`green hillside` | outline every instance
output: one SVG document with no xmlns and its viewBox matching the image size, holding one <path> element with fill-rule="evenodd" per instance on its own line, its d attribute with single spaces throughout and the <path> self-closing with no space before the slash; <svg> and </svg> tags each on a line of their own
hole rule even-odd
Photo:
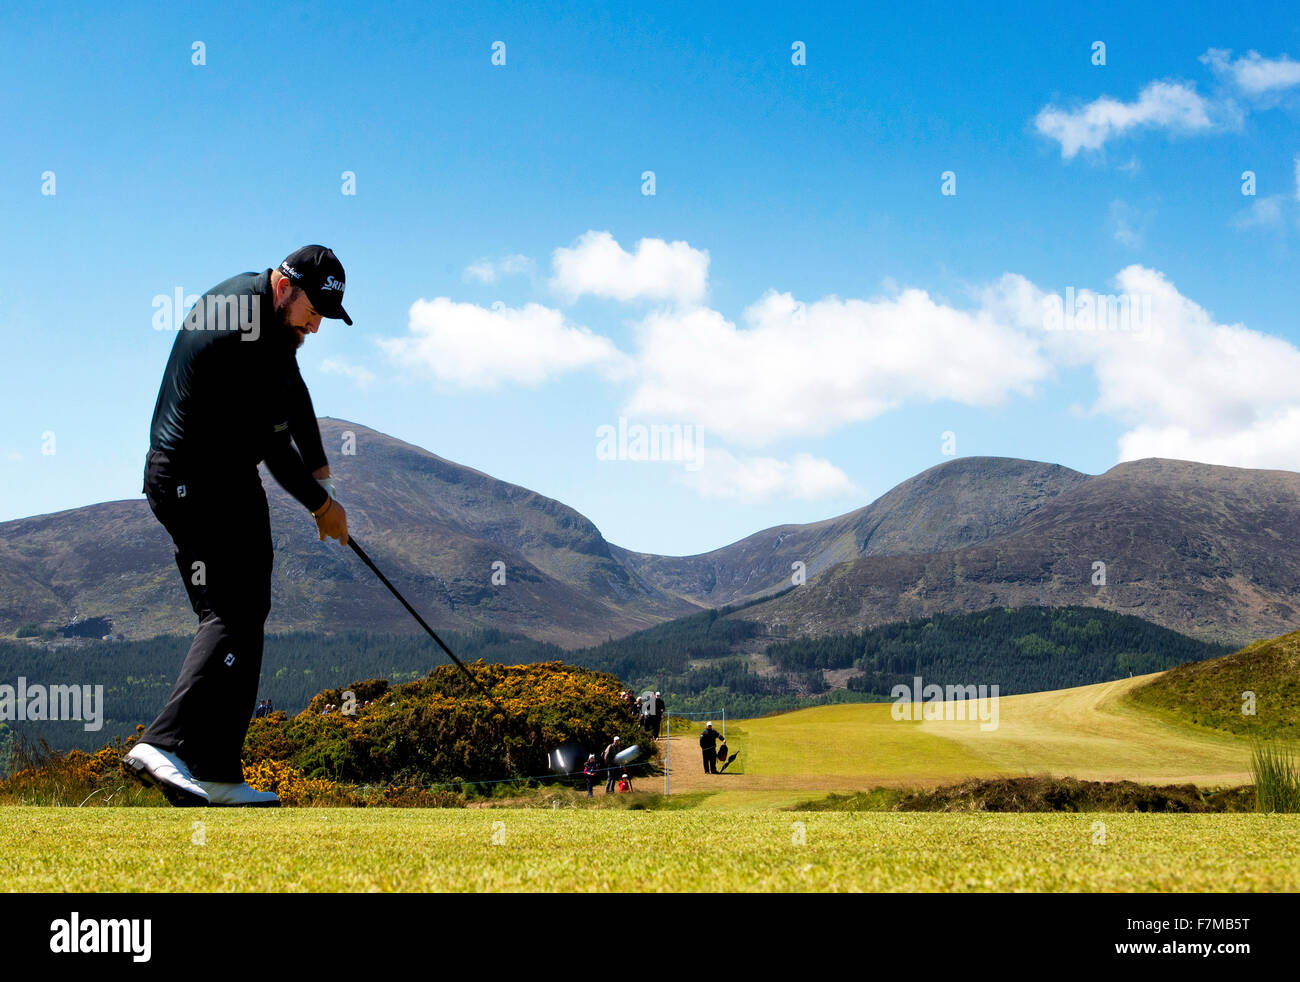
<svg viewBox="0 0 1300 982">
<path fill-rule="evenodd" d="M 770 646 L 768 656 L 787 671 L 857 668 L 862 674 L 849 680 L 849 689 L 888 696 L 896 683 L 910 686 L 915 674 L 940 684 L 978 682 L 998 684 L 1003 695 L 1070 687 L 1159 671 L 1185 662 L 1202 660 L 1233 651 L 1230 646 L 1197 640 L 1139 618 L 1092 607 L 995 608 L 973 614 L 947 614 L 880 626 L 854 635 L 804 640 Z"/>
<path fill-rule="evenodd" d="M 1131 701 L 1168 719 L 1219 732 L 1265 738 L 1300 738 L 1300 631 L 1254 643 L 1233 654 L 1203 662 L 1179 665 L 1132 692 Z"/>
<path fill-rule="evenodd" d="M 1003 695 L 1065 688 L 1147 673 L 1225 653 L 1225 647 L 1192 639 L 1138 618 L 1091 607 L 995 609 L 964 615 L 943 615 L 873 628 L 860 634 L 786 642 L 770 639 L 762 625 L 745 617 L 749 603 L 693 614 L 595 646 L 571 650 L 499 630 L 439 631 L 462 660 L 509 664 L 561 661 L 614 675 L 635 690 L 658 689 L 675 712 L 714 712 L 723 707 L 735 718 L 829 703 L 888 699 L 894 684 L 910 685 L 914 674 L 937 684 L 997 683 Z M 109 737 L 131 735 L 137 723 L 148 723 L 163 706 L 190 642 L 188 637 L 167 636 L 141 641 L 66 640 L 49 644 L 0 641 L 0 679 L 47 684 L 75 682 L 104 685 L 105 719 L 102 731 L 87 733 L 78 725 L 65 723 L 19 724 L 13 727 L 48 740 L 54 748 L 95 750 Z M 372 677 L 395 684 L 422 677 L 446 660 L 427 637 L 350 631 L 325 635 L 302 632 L 266 636 L 260 696 L 292 714 L 302 710 L 318 692 Z M 832 689 L 826 673 L 854 669 L 847 688 Z"/>
</svg>

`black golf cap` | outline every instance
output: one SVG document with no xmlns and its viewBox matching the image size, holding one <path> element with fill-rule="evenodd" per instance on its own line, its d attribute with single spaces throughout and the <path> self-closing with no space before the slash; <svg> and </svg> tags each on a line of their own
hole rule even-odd
<svg viewBox="0 0 1300 982">
<path fill-rule="evenodd" d="M 320 245 L 308 245 L 293 252 L 279 265 L 279 271 L 289 278 L 290 282 L 304 291 L 315 309 L 326 318 L 341 319 L 349 326 L 353 323 L 341 304 L 346 283 L 344 269 L 332 250 Z"/>
</svg>

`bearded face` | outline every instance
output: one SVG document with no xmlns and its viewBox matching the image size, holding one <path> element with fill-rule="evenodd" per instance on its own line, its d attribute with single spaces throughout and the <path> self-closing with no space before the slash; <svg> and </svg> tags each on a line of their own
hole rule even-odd
<svg viewBox="0 0 1300 982">
<path fill-rule="evenodd" d="M 295 349 L 300 348 L 305 341 L 307 335 L 316 331 L 319 327 L 322 317 L 314 308 L 307 296 L 300 288 L 294 287 L 283 300 L 276 300 L 274 306 L 276 321 L 280 329 L 291 333 Z"/>
</svg>

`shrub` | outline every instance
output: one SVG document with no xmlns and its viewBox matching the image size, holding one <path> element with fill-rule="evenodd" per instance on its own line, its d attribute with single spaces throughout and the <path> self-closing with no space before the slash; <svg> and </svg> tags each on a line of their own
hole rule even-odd
<svg viewBox="0 0 1300 982">
<path fill-rule="evenodd" d="M 1294 749 L 1290 745 L 1257 739 L 1253 744 L 1251 765 L 1255 783 L 1256 803 L 1257 810 L 1261 812 L 1300 812 L 1300 770 Z"/>
<path fill-rule="evenodd" d="M 253 766 L 264 760 L 280 760 L 299 770 L 307 778 L 356 784 L 407 787 L 531 777 L 548 773 L 548 751 L 571 741 L 597 753 L 617 734 L 627 743 L 648 742 L 617 696 L 623 685 L 612 675 L 555 662 L 511 666 L 474 662 L 468 667 L 481 686 L 493 694 L 493 705 L 453 666 L 441 666 L 422 679 L 392 687 L 382 680 L 367 680 L 349 685 L 356 697 L 355 714 L 345 716 L 339 707 L 323 715 L 326 705 L 343 706 L 342 689 L 326 690 L 313 699 L 309 709 L 290 720 L 278 713 L 253 723 L 245 744 L 245 761 Z"/>
<path fill-rule="evenodd" d="M 493 698 L 491 703 L 452 665 L 436 669 L 424 678 L 395 686 L 376 678 L 351 684 L 356 712 L 344 715 L 343 689 L 326 690 L 314 697 L 309 708 L 292 719 L 282 711 L 251 721 L 244 745 L 244 778 L 254 789 L 276 792 L 284 805 L 377 805 L 441 807 L 464 806 L 465 796 L 488 782 L 517 781 L 548 775 L 548 752 L 571 742 L 599 753 L 616 734 L 628 745 L 640 741 L 653 755 L 654 747 L 618 697 L 622 684 L 614 676 L 557 662 L 527 665 L 471 664 L 468 669 Z M 125 784 L 132 789 L 123 799 L 140 799 L 141 790 L 121 773 L 120 758 L 136 738 L 105 747 L 92 755 L 76 750 L 60 758 L 45 746 L 40 753 L 27 752 L 16 764 L 17 773 L 0 787 L 0 799 L 37 804 L 77 804 L 92 795 L 98 805 Z M 149 804 L 162 804 L 162 796 L 151 788 Z"/>
<path fill-rule="evenodd" d="M 14 744 L 11 775 L 0 784 L 0 802 L 36 805 L 125 805 L 129 804 L 164 805 L 166 800 L 156 790 L 142 787 L 123 773 L 121 758 L 134 742 L 136 738 L 119 739 L 92 754 L 75 749 L 61 756 L 44 740 L 34 743 L 19 735 Z"/>
</svg>

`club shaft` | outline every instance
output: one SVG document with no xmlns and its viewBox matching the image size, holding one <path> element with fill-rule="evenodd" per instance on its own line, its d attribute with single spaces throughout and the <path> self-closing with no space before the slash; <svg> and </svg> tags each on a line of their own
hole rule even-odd
<svg viewBox="0 0 1300 982">
<path fill-rule="evenodd" d="M 355 537 L 348 535 L 348 544 L 357 555 L 398 600 L 412 616 L 460 669 L 477 689 L 495 705 L 498 704 L 461 661 L 441 639 L 378 568 L 366 553 Z"/>
</svg>

